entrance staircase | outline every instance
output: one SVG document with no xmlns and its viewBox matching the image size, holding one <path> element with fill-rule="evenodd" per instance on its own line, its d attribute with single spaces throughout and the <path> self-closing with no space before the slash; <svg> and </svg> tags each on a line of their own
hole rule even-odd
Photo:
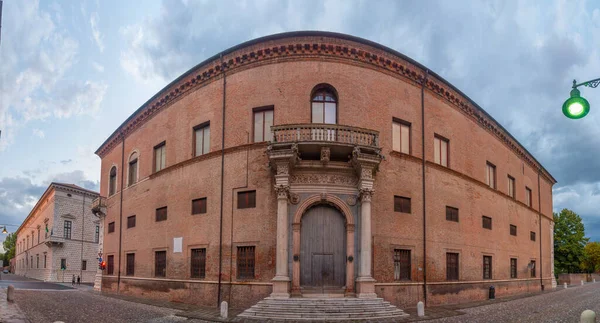
<svg viewBox="0 0 600 323">
<path fill-rule="evenodd" d="M 394 322 L 401 318 L 409 317 L 406 313 L 381 298 L 354 298 L 332 297 L 327 294 L 322 297 L 310 296 L 312 297 L 292 298 L 284 299 L 267 297 L 255 305 L 238 315 L 236 321 L 245 322 L 263 322 L 268 321 L 272 322 L 283 321 L 353 321 L 370 320 L 385 321 L 389 320 Z"/>
</svg>

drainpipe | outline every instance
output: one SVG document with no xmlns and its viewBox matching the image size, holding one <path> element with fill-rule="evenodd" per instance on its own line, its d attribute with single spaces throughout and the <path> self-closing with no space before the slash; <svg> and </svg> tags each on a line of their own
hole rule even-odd
<svg viewBox="0 0 600 323">
<path fill-rule="evenodd" d="M 118 272 L 117 289 L 117 293 L 121 292 L 120 291 L 121 269 L 121 261 L 122 239 L 122 223 L 123 201 L 123 185 L 124 181 L 123 177 L 124 173 L 124 156 L 125 140 L 125 136 L 123 132 L 121 132 L 122 142 L 122 153 L 121 172 L 120 201 L 119 224 L 119 237 L 118 260 Z"/>
<path fill-rule="evenodd" d="M 538 200 L 539 222 L 539 233 L 540 255 L 540 283 L 541 289 L 543 292 L 544 288 L 543 281 L 543 277 L 542 246 L 542 227 L 541 222 L 542 222 L 541 201 L 540 180 L 541 167 L 538 170 Z"/>
<path fill-rule="evenodd" d="M 220 53 L 221 71 L 223 78 L 223 89 L 222 112 L 222 135 L 221 158 L 221 180 L 220 187 L 221 185 L 220 196 L 220 225 L 219 248 L 219 258 L 218 287 L 217 308 L 219 308 L 221 300 L 222 268 L 222 251 L 223 229 L 223 213 L 224 191 L 224 160 L 225 138 L 225 122 L 226 100 L 226 75 L 224 69 L 223 55 Z"/>
<path fill-rule="evenodd" d="M 80 273 L 80 277 L 82 281 L 83 279 L 83 271 L 82 267 L 83 261 L 83 250 L 84 238 L 85 218 L 85 200 L 86 194 L 87 193 L 83 192 L 82 215 L 82 231 L 81 246 Z"/>
<path fill-rule="evenodd" d="M 421 86 L 421 106 L 422 128 L 422 189 L 423 203 L 422 207 L 423 217 L 423 283 L 424 305 L 427 305 L 427 267 L 426 263 L 427 259 L 426 244 L 426 193 L 425 170 L 426 165 L 425 150 L 425 118 L 424 95 L 424 89 L 427 79 L 429 70 L 425 70 L 425 75 L 422 81 Z"/>
</svg>

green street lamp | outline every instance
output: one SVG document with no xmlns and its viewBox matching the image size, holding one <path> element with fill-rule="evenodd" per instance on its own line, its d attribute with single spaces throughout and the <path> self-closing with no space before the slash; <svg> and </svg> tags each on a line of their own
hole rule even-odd
<svg viewBox="0 0 600 323">
<path fill-rule="evenodd" d="M 573 79 L 573 84 L 572 89 L 570 93 L 570 98 L 565 101 L 562 107 L 563 114 L 567 117 L 571 119 L 580 119 L 584 117 L 588 114 L 590 109 L 590 105 L 588 101 L 584 98 L 580 96 L 580 91 L 576 88 L 580 86 L 585 86 L 595 88 L 600 84 L 600 78 L 578 84 Z"/>
</svg>

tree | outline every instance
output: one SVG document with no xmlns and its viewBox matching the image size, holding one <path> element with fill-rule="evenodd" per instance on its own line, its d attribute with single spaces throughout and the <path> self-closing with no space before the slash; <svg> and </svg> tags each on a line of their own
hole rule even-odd
<svg viewBox="0 0 600 323">
<path fill-rule="evenodd" d="M 14 258 L 15 254 L 15 247 L 17 238 L 16 233 L 10 233 L 6 238 L 3 243 L 4 251 L 5 249 L 4 260 L 5 266 L 8 266 L 11 259 Z"/>
<path fill-rule="evenodd" d="M 581 269 L 587 272 L 596 272 L 600 270 L 600 242 L 591 242 L 586 245 L 584 249 L 584 258 L 581 264 Z"/>
<path fill-rule="evenodd" d="M 566 273 L 570 273 L 579 272 L 584 258 L 584 249 L 590 238 L 585 238 L 584 226 L 581 217 L 571 210 L 564 209 L 559 213 L 554 213 L 554 220 L 555 224 L 554 231 L 554 247 L 555 269 L 555 274 Z"/>
</svg>

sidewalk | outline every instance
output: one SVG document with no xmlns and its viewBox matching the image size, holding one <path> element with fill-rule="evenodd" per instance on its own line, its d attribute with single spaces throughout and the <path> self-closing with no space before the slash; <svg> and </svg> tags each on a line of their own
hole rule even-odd
<svg viewBox="0 0 600 323">
<path fill-rule="evenodd" d="M 30 323 L 24 315 L 19 308 L 17 304 L 13 303 L 9 303 L 7 300 L 7 289 L 3 288 L 0 288 L 0 322 L 5 323 Z"/>
</svg>

